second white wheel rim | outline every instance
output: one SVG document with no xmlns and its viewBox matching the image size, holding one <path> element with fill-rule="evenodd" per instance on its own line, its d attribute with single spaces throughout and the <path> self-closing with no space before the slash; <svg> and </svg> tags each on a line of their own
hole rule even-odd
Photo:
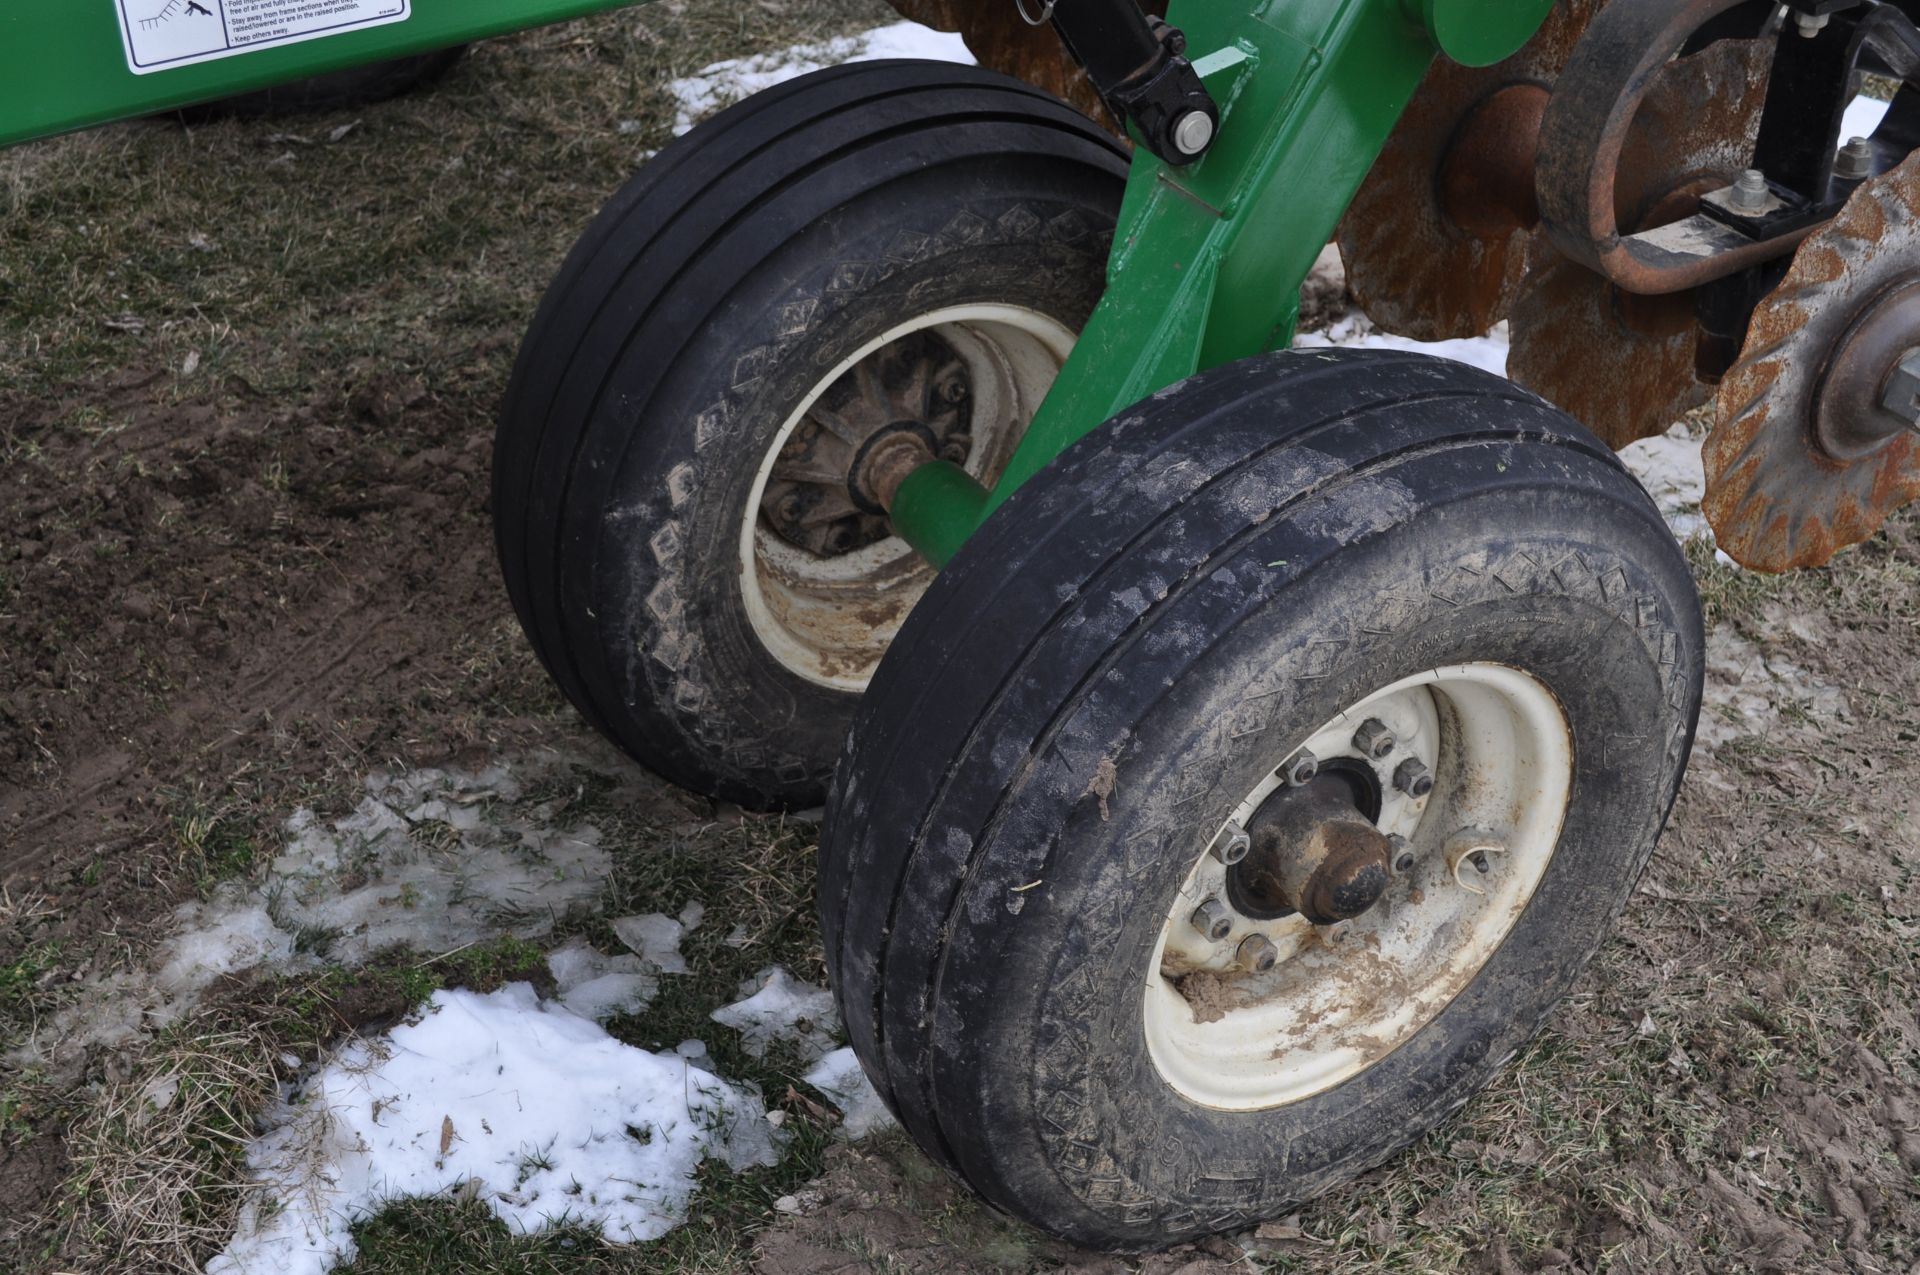
<svg viewBox="0 0 1920 1275">
<path fill-rule="evenodd" d="M 1324 762 L 1357 758 L 1352 735 L 1370 717 L 1385 721 L 1401 742 L 1394 753 L 1375 763 L 1384 793 L 1379 828 L 1405 838 L 1417 862 L 1370 911 L 1338 928 L 1316 927 L 1297 915 L 1267 921 L 1234 914 L 1231 936 L 1212 942 L 1188 920 L 1204 900 L 1227 898 L 1226 869 L 1207 849 L 1228 823 L 1244 824 L 1284 782 L 1275 774 L 1263 778 L 1219 828 L 1196 830 L 1196 862 L 1169 911 L 1146 972 L 1144 1024 L 1150 1055 L 1165 1081 L 1195 1103 L 1226 1110 L 1259 1110 L 1299 1101 L 1352 1079 L 1410 1040 L 1468 985 L 1509 936 L 1544 878 L 1560 837 L 1572 784 L 1572 744 L 1564 713 L 1547 687 L 1518 669 L 1491 663 L 1438 668 L 1378 691 L 1300 742 Z M 1422 800 L 1394 790 L 1392 770 L 1413 755 L 1433 769 L 1435 788 Z M 1277 946 L 1280 960 L 1265 974 L 1251 974 L 1233 959 L 1239 944 L 1258 932 Z M 1490 847 L 1486 873 L 1471 866 L 1470 850 Z"/>
</svg>

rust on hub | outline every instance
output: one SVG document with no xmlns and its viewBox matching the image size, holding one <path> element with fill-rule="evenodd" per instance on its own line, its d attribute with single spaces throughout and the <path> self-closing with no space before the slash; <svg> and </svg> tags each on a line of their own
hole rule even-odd
<svg viewBox="0 0 1920 1275">
<path fill-rule="evenodd" d="M 1356 806 L 1353 785 L 1334 771 L 1297 788 L 1280 790 L 1262 806 L 1247 826 L 1253 844 L 1247 858 L 1234 869 L 1229 881 L 1236 905 L 1247 915 L 1272 917 L 1297 912 L 1315 925 L 1330 925 L 1359 916 L 1375 906 L 1390 884 L 1392 843 Z"/>
</svg>

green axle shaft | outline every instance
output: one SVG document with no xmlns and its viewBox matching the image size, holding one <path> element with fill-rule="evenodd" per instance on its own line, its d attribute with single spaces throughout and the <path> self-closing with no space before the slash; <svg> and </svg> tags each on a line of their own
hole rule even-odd
<svg viewBox="0 0 1920 1275">
<path fill-rule="evenodd" d="M 1239 6 L 1212 0 L 1174 0 L 1168 19 L 1186 33 L 1196 68 L 1223 111 L 1218 139 L 1200 161 L 1178 170 L 1137 146 L 1109 267 L 1107 291 L 997 484 L 990 492 L 952 463 L 934 462 L 915 470 L 900 486 L 890 512 L 894 530 L 937 566 L 943 566 L 1012 492 L 1080 438 L 1127 407 L 1201 370 L 1292 343 L 1301 285 L 1438 53 L 1469 65 L 1490 65 L 1516 53 L 1548 17 L 1554 0 L 1271 0 Z"/>
</svg>

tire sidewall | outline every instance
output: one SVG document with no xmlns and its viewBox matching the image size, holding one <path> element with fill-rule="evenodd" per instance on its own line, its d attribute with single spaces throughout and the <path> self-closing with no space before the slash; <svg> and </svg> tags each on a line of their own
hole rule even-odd
<svg viewBox="0 0 1920 1275">
<path fill-rule="evenodd" d="M 1060 742 L 996 818 L 993 836 L 1005 847 L 1048 846 L 1043 873 L 1019 851 L 987 856 L 970 881 L 944 972 L 996 953 L 965 994 L 934 998 L 941 1120 L 970 1179 L 1001 1184 L 1001 1201 L 1082 1242 L 1138 1248 L 1254 1223 L 1384 1160 L 1469 1098 L 1532 1034 L 1607 932 L 1652 849 L 1691 741 L 1686 662 L 1673 658 L 1690 627 L 1672 578 L 1642 568 L 1602 518 L 1506 499 L 1425 511 L 1289 587 L 1284 605 L 1259 609 L 1174 681 L 1138 722 L 1122 723 L 1096 693 L 1058 733 Z M 1419 1032 L 1355 1079 L 1286 1107 L 1238 1114 L 1200 1107 L 1169 1088 L 1144 1042 L 1144 976 L 1162 924 L 1206 837 L 1269 769 L 1323 724 L 1385 685 L 1439 666 L 1471 662 L 1506 663 L 1535 675 L 1563 704 L 1574 737 L 1575 781 L 1563 834 L 1546 876 L 1511 933 L 1467 988 Z M 1086 793 L 1099 757 L 1115 763 L 1105 812 Z M 1268 570 L 1266 537 L 1225 570 Z M 1040 876 L 1047 888 L 1014 893 Z"/>
<path fill-rule="evenodd" d="M 859 696 L 815 683 L 777 663 L 755 632 L 744 599 L 738 540 L 760 466 L 795 407 L 848 355 L 906 320 L 954 305 L 1023 305 L 1078 331 L 1100 296 L 1116 206 L 1101 210 L 1087 188 L 1028 169 L 1026 157 L 1007 156 L 901 181 L 782 245 L 721 308 L 699 320 L 701 328 L 645 410 L 650 418 L 692 422 L 662 448 L 660 431 L 638 435 L 621 457 L 596 524 L 579 530 L 594 542 L 592 578 L 607 662 L 628 704 L 670 715 L 666 733 L 690 735 L 738 767 L 737 785 L 759 805 L 819 796 Z M 765 793 L 764 772 L 776 774 L 787 791 Z"/>
</svg>

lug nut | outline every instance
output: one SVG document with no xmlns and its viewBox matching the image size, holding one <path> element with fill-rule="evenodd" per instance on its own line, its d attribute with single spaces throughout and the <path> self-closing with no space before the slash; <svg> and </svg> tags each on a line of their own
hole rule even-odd
<svg viewBox="0 0 1920 1275">
<path fill-rule="evenodd" d="M 1872 143 L 1865 137 L 1853 137 L 1837 154 L 1834 171 L 1836 176 L 1844 180 L 1862 180 L 1873 176 L 1875 156 Z"/>
<path fill-rule="evenodd" d="M 1251 848 L 1251 838 L 1247 831 L 1238 823 L 1229 823 L 1214 840 L 1209 851 L 1219 862 L 1228 867 L 1234 866 L 1246 858 Z"/>
<path fill-rule="evenodd" d="M 1211 117 L 1205 111 L 1193 110 L 1184 115 L 1175 126 L 1173 133 L 1174 146 L 1184 155 L 1197 156 L 1207 149 L 1214 137 L 1215 126 Z"/>
<path fill-rule="evenodd" d="M 1771 199 L 1771 191 L 1765 175 L 1761 170 L 1751 169 L 1745 171 L 1733 187 L 1730 204 L 1738 212 L 1763 212 Z"/>
<path fill-rule="evenodd" d="M 1303 786 L 1311 781 L 1317 776 L 1319 765 L 1317 757 L 1309 751 L 1303 748 L 1291 757 L 1280 769 L 1278 773 L 1288 785 L 1295 787 Z"/>
<path fill-rule="evenodd" d="M 1408 758 L 1397 767 L 1394 773 L 1394 787 L 1405 795 L 1418 799 L 1429 795 L 1434 785 L 1433 775 L 1424 762 L 1417 758 Z"/>
<path fill-rule="evenodd" d="M 1397 740 L 1392 730 L 1376 717 L 1364 721 L 1352 738 L 1353 747 L 1364 756 L 1373 760 L 1380 760 L 1392 753 L 1397 745 Z"/>
<path fill-rule="evenodd" d="M 1212 942 L 1220 942 L 1227 938 L 1232 928 L 1232 917 L 1225 905 L 1217 898 L 1209 898 L 1196 908 L 1189 918 L 1192 926 Z"/>
<path fill-rule="evenodd" d="M 1417 865 L 1417 860 L 1406 837 L 1394 833 L 1388 838 L 1395 872 L 1403 876 L 1410 874 Z"/>
<path fill-rule="evenodd" d="M 1269 972 L 1277 963 L 1279 956 L 1278 950 L 1266 936 L 1254 933 L 1242 941 L 1237 950 L 1237 959 L 1245 967 L 1255 973 Z"/>
</svg>

